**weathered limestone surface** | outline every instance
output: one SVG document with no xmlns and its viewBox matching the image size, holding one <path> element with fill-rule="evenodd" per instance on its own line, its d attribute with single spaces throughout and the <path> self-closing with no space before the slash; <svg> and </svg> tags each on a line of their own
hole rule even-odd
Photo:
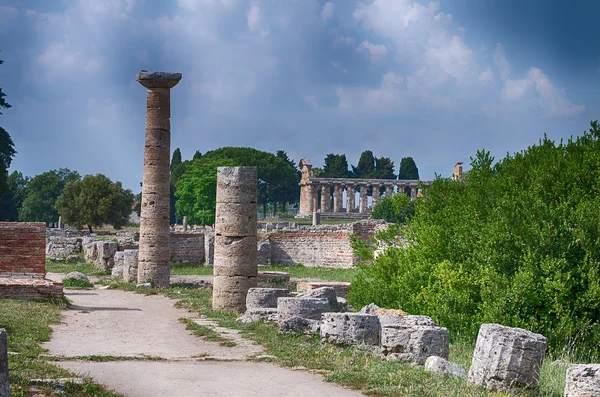
<svg viewBox="0 0 600 397">
<path fill-rule="evenodd" d="M 88 276 L 78 271 L 74 271 L 69 273 L 63 278 L 63 283 L 69 280 L 81 282 L 85 282 L 90 283 Z"/>
<path fill-rule="evenodd" d="M 153 282 L 158 288 L 168 288 L 170 284 L 170 237 L 169 233 L 170 187 L 170 88 L 174 87 L 181 79 L 181 73 L 141 71 L 137 76 L 137 81 L 148 89 L 146 112 L 146 128 L 141 208 L 138 283 Z"/>
<path fill-rule="evenodd" d="M 362 344 L 375 346 L 379 345 L 380 339 L 380 325 L 378 317 L 373 315 L 354 313 L 324 313 L 322 316 L 322 323 L 320 329 L 321 339 L 337 345 L 349 346 Z"/>
<path fill-rule="evenodd" d="M 325 286 L 327 287 L 322 287 L 309 290 L 297 296 L 299 298 L 305 298 L 324 299 L 328 301 L 330 306 L 331 311 L 335 312 L 339 311 L 337 300 L 336 292 L 334 288 L 329 286 Z"/>
<path fill-rule="evenodd" d="M 7 334 L 5 329 L 0 329 L 0 397 L 10 397 L 9 380 L 8 368 L 7 341 Z"/>
<path fill-rule="evenodd" d="M 257 286 L 257 175 L 256 167 L 218 167 L 217 174 L 216 208 L 215 229 L 214 262 L 213 309 L 225 309 L 246 312 L 246 296 L 249 289 Z"/>
<path fill-rule="evenodd" d="M 458 364 L 451 362 L 444 358 L 437 356 L 429 356 L 424 364 L 425 370 L 430 372 L 437 373 L 447 376 L 456 377 L 464 379 L 468 378 L 467 377 L 467 371 L 463 367 Z"/>
<path fill-rule="evenodd" d="M 96 257 L 94 265 L 97 269 L 104 270 L 111 270 L 114 266 L 114 256 L 118 249 L 118 244 L 115 242 L 110 242 L 100 241 L 95 243 L 96 245 Z"/>
<path fill-rule="evenodd" d="M 82 246 L 82 237 L 73 237 L 53 236 L 49 236 L 46 246 L 46 257 L 61 257 L 70 255 L 75 254 L 81 252 Z"/>
<path fill-rule="evenodd" d="M 324 184 L 322 185 L 321 186 L 321 211 L 324 212 L 329 212 L 330 210 L 330 202 L 331 204 L 330 197 L 330 187 L 328 184 Z"/>
<path fill-rule="evenodd" d="M 124 260 L 125 256 L 125 252 L 123 251 L 117 251 L 114 255 L 114 265 L 112 269 L 111 276 L 114 278 L 122 278 L 123 276 Z"/>
<path fill-rule="evenodd" d="M 137 281 L 138 265 L 138 250 L 124 250 L 123 267 L 123 273 L 122 271 L 123 280 L 127 282 L 132 282 Z"/>
<path fill-rule="evenodd" d="M 345 297 L 349 293 L 350 287 L 351 282 L 341 282 L 319 281 L 298 281 L 296 288 L 297 292 L 306 292 L 315 289 L 323 287 L 332 287 L 335 291 L 336 296 L 341 297 Z"/>
<path fill-rule="evenodd" d="M 389 360 L 394 360 L 411 362 L 423 365 L 428 357 L 434 355 L 447 359 L 449 355 L 449 333 L 447 329 L 442 327 L 430 326 L 398 325 L 390 325 L 381 327 L 381 352 L 383 357 Z"/>
<path fill-rule="evenodd" d="M 566 383 L 564 397 L 596 397 L 600 396 L 600 364 L 583 364 L 581 365 L 573 365 L 569 366 L 566 376 Z"/>
<path fill-rule="evenodd" d="M 266 266 L 271 265 L 271 246 L 270 242 L 267 240 L 259 243 L 258 242 L 257 253 L 257 262 L 258 266 Z"/>
<path fill-rule="evenodd" d="M 522 388 L 533 388 L 538 387 L 540 370 L 545 352 L 547 341 L 544 336 L 523 329 L 507 327 L 497 324 L 482 324 L 479 331 L 471 367 L 469 372 L 468 383 L 482 386 L 493 391 L 498 391 Z"/>
<path fill-rule="evenodd" d="M 214 245 L 215 237 L 214 232 L 207 232 L 206 231 L 204 240 L 205 242 L 205 265 L 210 266 L 214 264 Z"/>
<path fill-rule="evenodd" d="M 324 313 L 333 311 L 329 300 L 318 298 L 307 298 L 291 297 L 287 298 L 278 298 L 277 306 L 279 313 L 280 322 L 290 318 L 295 317 L 320 321 L 322 313 Z"/>
<path fill-rule="evenodd" d="M 246 301 L 246 305 L 247 309 L 270 308 L 277 308 L 277 304 L 278 298 L 285 297 L 289 297 L 292 295 L 288 289 L 278 288 L 250 288 L 247 294 Z"/>
</svg>

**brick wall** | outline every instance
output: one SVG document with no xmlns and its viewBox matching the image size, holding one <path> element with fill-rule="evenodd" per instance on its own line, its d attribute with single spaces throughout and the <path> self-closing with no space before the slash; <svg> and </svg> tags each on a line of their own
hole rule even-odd
<svg viewBox="0 0 600 397">
<path fill-rule="evenodd" d="M 46 227 L 44 223 L 0 222 L 0 277 L 8 277 L 17 278 L 24 277 L 45 278 Z"/>
<path fill-rule="evenodd" d="M 200 233 L 171 233 L 170 247 L 171 251 L 171 262 L 181 264 L 192 263 L 197 264 L 203 262 L 205 259 L 205 247 L 204 234 Z"/>
<path fill-rule="evenodd" d="M 375 230 L 381 227 L 382 223 L 377 221 L 361 221 L 350 224 L 331 226 L 310 226 L 275 231 L 269 234 L 268 239 L 271 244 L 271 262 L 275 264 L 302 264 L 306 266 L 318 266 L 342 268 L 350 268 L 355 266 L 358 260 L 355 256 L 350 244 L 350 237 L 353 233 L 359 238 L 367 240 L 374 236 Z"/>
</svg>

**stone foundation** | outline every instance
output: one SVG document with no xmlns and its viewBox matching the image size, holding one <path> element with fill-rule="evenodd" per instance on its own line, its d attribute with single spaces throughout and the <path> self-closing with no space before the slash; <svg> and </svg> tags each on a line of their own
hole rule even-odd
<svg viewBox="0 0 600 397">
<path fill-rule="evenodd" d="M 41 300 L 49 298 L 60 299 L 63 295 L 63 284 L 59 282 L 43 279 L 24 278 L 18 279 L 4 278 L 0 277 L 0 298 L 11 298 L 35 300 Z"/>
</svg>

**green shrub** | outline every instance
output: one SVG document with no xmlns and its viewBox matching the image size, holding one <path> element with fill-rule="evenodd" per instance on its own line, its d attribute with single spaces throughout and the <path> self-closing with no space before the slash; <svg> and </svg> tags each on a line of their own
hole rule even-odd
<svg viewBox="0 0 600 397">
<path fill-rule="evenodd" d="M 415 216 L 407 227 L 395 229 L 411 243 L 406 248 L 390 248 L 362 268 L 353 281 L 349 299 L 356 306 L 373 302 L 381 306 L 401 308 L 411 313 L 431 315 L 439 324 L 449 328 L 453 336 L 463 335 L 473 340 L 481 322 L 494 322 L 528 329 L 548 336 L 551 350 L 567 349 L 569 353 L 585 352 L 586 357 L 600 357 L 600 170 L 600 129 L 597 122 L 591 122 L 591 129 L 580 137 L 556 144 L 545 137 L 538 144 L 514 155 L 508 155 L 496 164 L 488 151 L 479 151 L 471 161 L 471 169 L 462 181 L 439 178 L 424 193 L 424 199 L 417 201 Z"/>
<path fill-rule="evenodd" d="M 384 197 L 374 206 L 372 214 L 372 219 L 382 219 L 388 222 L 403 224 L 407 223 L 414 216 L 415 210 L 415 201 L 410 199 L 406 194 L 400 194 L 400 193 L 390 197 Z"/>
</svg>

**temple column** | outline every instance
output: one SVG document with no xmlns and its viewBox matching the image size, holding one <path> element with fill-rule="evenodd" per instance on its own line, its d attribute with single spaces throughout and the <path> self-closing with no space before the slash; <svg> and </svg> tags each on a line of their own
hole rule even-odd
<svg viewBox="0 0 600 397">
<path fill-rule="evenodd" d="M 325 184 L 321 185 L 321 212 L 330 212 L 331 197 L 331 192 L 330 185 L 328 184 Z"/>
<path fill-rule="evenodd" d="M 348 185 L 347 186 L 347 195 L 346 212 L 351 214 L 354 210 L 355 206 L 355 186 L 350 184 Z"/>
<path fill-rule="evenodd" d="M 418 188 L 417 186 L 411 186 L 411 199 L 413 199 L 413 200 L 417 198 L 417 194 Z"/>
<path fill-rule="evenodd" d="M 381 186 L 377 184 L 378 185 L 373 185 L 372 196 L 372 208 L 374 208 L 380 200 L 380 190 Z"/>
<path fill-rule="evenodd" d="M 313 212 L 317 212 L 319 209 L 319 199 L 318 201 L 319 186 L 317 185 L 311 185 L 312 188 L 311 193 L 312 209 L 311 213 Z"/>
<path fill-rule="evenodd" d="M 391 185 L 386 185 L 385 197 L 390 198 L 393 196 L 393 186 Z"/>
<path fill-rule="evenodd" d="M 359 202 L 359 213 L 361 214 L 365 214 L 367 213 L 368 205 L 368 186 L 366 185 L 360 185 Z"/>
<path fill-rule="evenodd" d="M 342 206 L 343 190 L 341 185 L 339 184 L 334 184 L 333 205 L 333 213 L 338 213 L 342 212 Z"/>
<path fill-rule="evenodd" d="M 144 160 L 140 225 L 138 283 L 152 282 L 156 288 L 169 288 L 170 284 L 170 145 L 170 90 L 183 78 L 180 73 L 142 71 L 136 76 L 137 81 L 147 89 Z"/>
</svg>

